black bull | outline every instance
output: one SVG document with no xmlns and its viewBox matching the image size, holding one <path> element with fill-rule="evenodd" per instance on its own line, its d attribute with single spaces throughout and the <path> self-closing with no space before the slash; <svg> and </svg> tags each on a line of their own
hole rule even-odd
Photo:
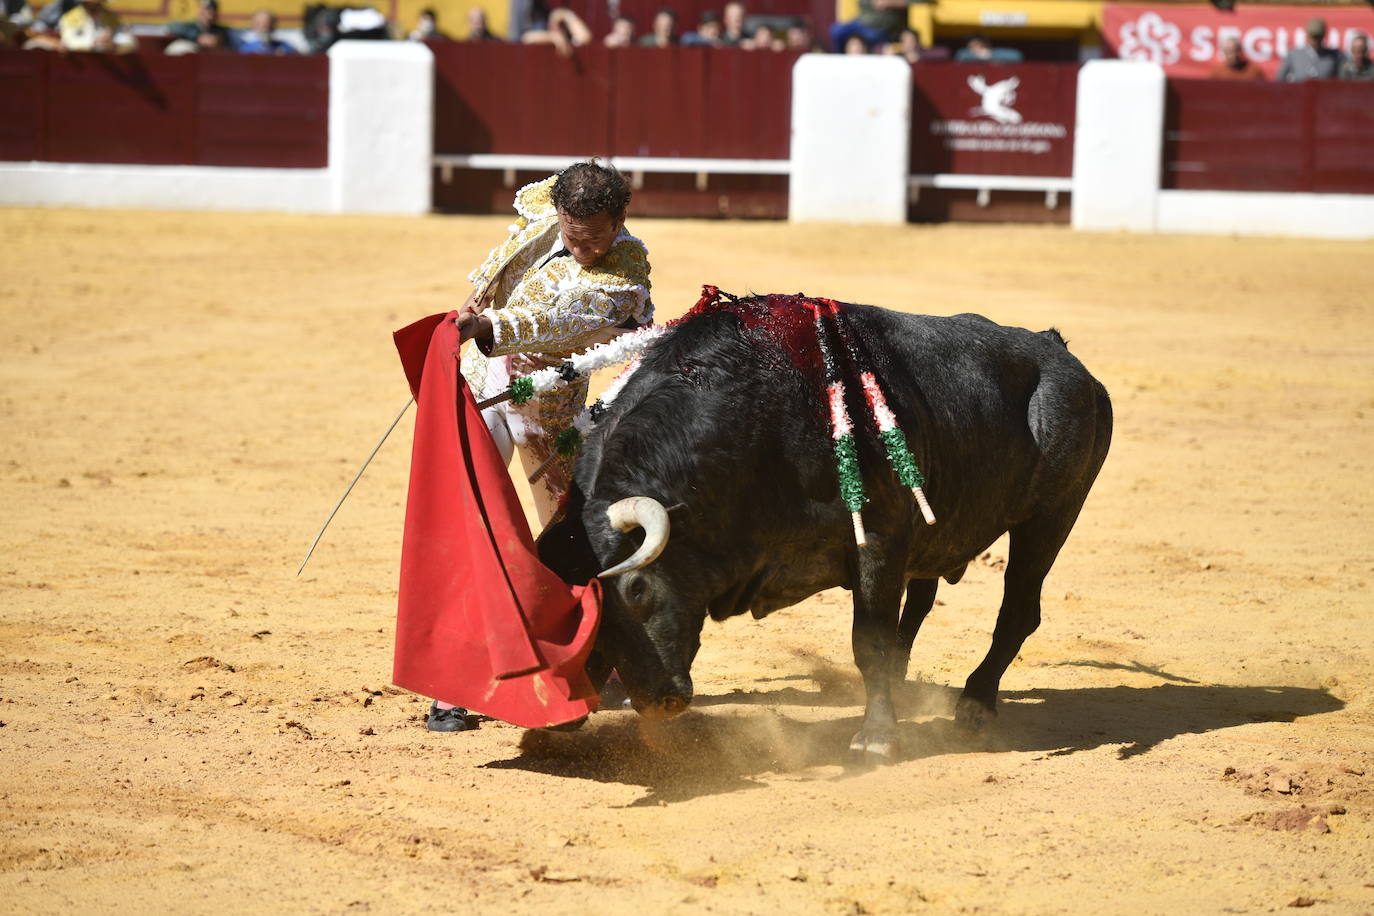
<svg viewBox="0 0 1374 916">
<path fill-rule="evenodd" d="M 604 618 L 588 671 L 599 685 L 614 665 L 639 713 L 660 719 L 683 711 L 693 696 L 690 670 L 707 614 L 717 621 L 749 611 L 758 618 L 837 585 L 853 591 L 852 645 L 867 693 L 864 721 L 851 747 L 883 758 L 892 755 L 895 726 L 890 680 L 904 678 L 915 635 L 934 602 L 939 577 L 955 583 L 967 565 L 1006 531 L 1011 533 L 1004 591 L 990 650 L 967 681 L 955 713 L 960 724 L 977 727 L 994 711 L 1000 679 L 1040 619 L 1041 586 L 1070 531 L 1108 451 L 1113 415 L 1107 392 L 1068 350 L 1059 334 L 1000 326 L 978 315 L 914 316 L 866 306 L 842 307 L 860 352 L 870 358 L 920 468 L 938 522 L 927 527 L 912 496 L 890 469 L 852 372 L 845 373 L 866 492 L 867 547 L 856 547 L 848 511 L 839 496 L 834 454 L 809 317 L 782 335 L 761 333 L 745 319 L 756 298 L 728 310 L 692 316 L 655 343 L 587 441 L 577 464 L 566 514 L 539 539 L 542 559 L 569 582 L 582 583 L 604 570 Z M 669 534 L 665 545 L 640 544 L 639 526 L 647 526 L 645 541 Z"/>
</svg>

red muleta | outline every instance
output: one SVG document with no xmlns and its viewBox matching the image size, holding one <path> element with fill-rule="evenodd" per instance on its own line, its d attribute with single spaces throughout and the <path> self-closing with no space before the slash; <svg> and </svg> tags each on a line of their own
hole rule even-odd
<svg viewBox="0 0 1374 916">
<path fill-rule="evenodd" d="M 539 561 L 529 526 L 504 464 L 460 372 L 460 341 L 453 313 L 428 317 L 394 333 L 396 346 L 418 405 L 401 561 L 393 682 L 398 686 L 525 727 L 543 727 L 575 721 L 597 708 L 597 695 L 583 669 L 600 622 L 601 596 L 599 581 L 570 587 Z"/>
</svg>

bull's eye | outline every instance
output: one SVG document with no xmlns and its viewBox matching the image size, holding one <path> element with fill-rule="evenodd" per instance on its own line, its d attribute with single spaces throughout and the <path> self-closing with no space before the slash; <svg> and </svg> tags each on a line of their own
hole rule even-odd
<svg viewBox="0 0 1374 916">
<path fill-rule="evenodd" d="M 626 585 L 625 593 L 629 600 L 637 603 L 643 599 L 648 590 L 648 586 L 644 578 L 638 575 L 634 575 Z"/>
</svg>

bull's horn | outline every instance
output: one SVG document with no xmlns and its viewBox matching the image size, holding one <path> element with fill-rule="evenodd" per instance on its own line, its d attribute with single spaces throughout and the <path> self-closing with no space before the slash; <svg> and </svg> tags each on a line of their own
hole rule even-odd
<svg viewBox="0 0 1374 916">
<path fill-rule="evenodd" d="M 618 531 L 627 532 L 636 527 L 644 528 L 644 542 L 632 556 L 600 573 L 598 577 L 605 578 L 617 576 L 642 568 L 657 559 L 668 543 L 670 528 L 668 513 L 661 503 L 651 497 L 637 496 L 619 500 L 608 507 L 607 514 L 610 525 Z"/>
</svg>

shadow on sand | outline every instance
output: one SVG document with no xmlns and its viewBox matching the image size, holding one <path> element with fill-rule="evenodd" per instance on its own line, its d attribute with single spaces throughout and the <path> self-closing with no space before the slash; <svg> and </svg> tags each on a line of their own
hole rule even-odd
<svg viewBox="0 0 1374 916">
<path fill-rule="evenodd" d="M 560 733 L 538 730 L 525 733 L 519 756 L 485 765 L 565 777 L 644 786 L 650 791 L 634 805 L 653 805 L 759 787 L 755 776 L 827 766 L 855 769 L 847 744 L 860 723 L 861 692 L 854 683 L 823 683 L 820 689 L 808 690 L 793 686 L 696 698 L 692 712 L 666 723 L 651 723 L 631 713 L 596 714 L 581 731 Z M 1059 756 L 1116 744 L 1121 759 L 1141 754 L 1170 738 L 1259 722 L 1284 722 L 1338 710 L 1345 704 L 1323 689 L 1275 686 L 1204 686 L 1157 671 L 1157 675 L 1181 682 L 1152 686 L 1003 691 L 999 715 L 984 735 L 969 735 L 950 720 L 958 689 L 904 682 L 894 695 L 900 714 L 933 718 L 898 722 L 900 762 L 966 751 L 1042 751 Z M 790 717 L 778 708 L 787 706 L 818 707 L 854 706 L 856 715 L 818 721 Z M 703 713 L 701 707 L 764 707 Z M 799 675 L 776 680 L 816 681 Z"/>
</svg>

